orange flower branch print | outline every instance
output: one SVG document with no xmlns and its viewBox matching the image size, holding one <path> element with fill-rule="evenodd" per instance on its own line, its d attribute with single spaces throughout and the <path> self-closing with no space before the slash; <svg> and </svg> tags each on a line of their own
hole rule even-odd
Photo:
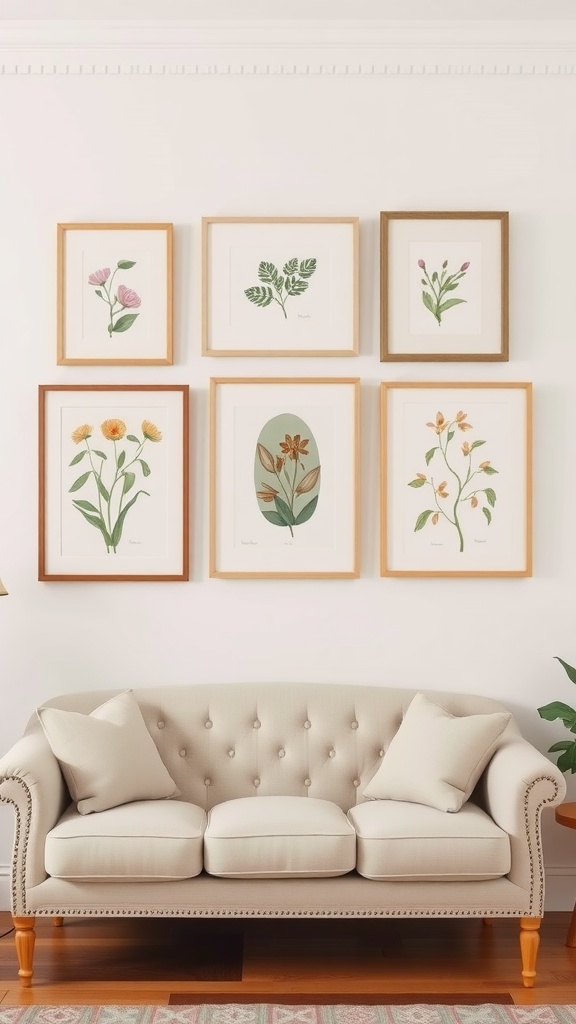
<svg viewBox="0 0 576 1024">
<path fill-rule="evenodd" d="M 488 527 L 492 521 L 492 514 L 496 501 L 496 493 L 491 486 L 481 486 L 484 482 L 483 477 L 492 476 L 498 473 L 489 460 L 483 460 L 475 464 L 475 452 L 487 442 L 483 440 L 465 441 L 461 435 L 474 428 L 467 420 L 467 413 L 460 410 L 452 420 L 445 418 L 442 412 L 438 412 L 434 421 L 425 425 L 436 433 L 437 444 L 425 453 L 426 466 L 440 467 L 437 475 L 418 473 L 407 485 L 415 489 L 429 488 L 432 494 L 431 503 L 434 507 L 425 509 L 417 517 L 414 532 L 422 530 L 429 523 L 434 528 L 443 520 L 457 532 L 460 553 L 464 551 L 463 510 L 481 510 Z M 454 437 L 458 437 L 458 442 L 454 443 Z M 438 482 L 439 477 L 447 477 Z"/>
<path fill-rule="evenodd" d="M 116 553 L 121 540 L 127 513 L 141 495 L 150 496 L 149 492 L 141 489 L 126 500 L 136 484 L 138 473 L 145 479 L 151 475 L 150 467 L 141 455 L 147 442 L 156 443 L 162 441 L 162 433 L 150 420 L 144 420 L 141 425 L 142 437 L 126 433 L 127 427 L 123 419 L 113 418 L 104 421 L 100 427 L 104 439 L 112 444 L 111 458 L 105 451 L 89 445 L 95 428 L 88 424 L 82 424 L 73 431 L 71 438 L 76 445 L 85 444 L 68 465 L 74 466 L 83 461 L 90 467 L 73 482 L 68 493 L 76 493 L 86 486 L 92 486 L 94 502 L 83 499 L 73 498 L 73 505 L 88 524 L 100 531 L 108 554 Z M 130 450 L 119 445 L 124 439 L 137 447 Z"/>
</svg>

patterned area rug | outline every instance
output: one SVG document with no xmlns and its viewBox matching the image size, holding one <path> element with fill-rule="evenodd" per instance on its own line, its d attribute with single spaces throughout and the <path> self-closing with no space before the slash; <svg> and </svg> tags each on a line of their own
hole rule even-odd
<svg viewBox="0 0 576 1024">
<path fill-rule="evenodd" d="M 172 1007 L 168 1006 L 146 1006 L 112 1005 L 96 1007 L 82 1006 L 0 1007 L 0 1024 L 576 1024 L 576 1005 L 507 1006 L 489 1003 L 461 1006 L 449 1006 L 416 1003 L 402 1006 L 374 1005 L 332 1005 L 220 1004 Z"/>
</svg>

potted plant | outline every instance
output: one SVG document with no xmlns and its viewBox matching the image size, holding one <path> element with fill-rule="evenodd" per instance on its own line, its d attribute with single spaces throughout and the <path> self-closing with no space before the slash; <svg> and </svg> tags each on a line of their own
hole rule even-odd
<svg viewBox="0 0 576 1024">
<path fill-rule="evenodd" d="M 560 701 L 555 701 L 537 709 L 541 718 L 550 721 L 560 719 L 572 735 L 576 733 L 576 710 L 568 705 Z M 548 752 L 558 753 L 557 764 L 561 771 L 576 773 L 576 738 L 571 740 L 562 740 L 555 743 L 549 748 Z M 571 681 L 576 684 L 576 669 L 556 656 Z"/>
</svg>

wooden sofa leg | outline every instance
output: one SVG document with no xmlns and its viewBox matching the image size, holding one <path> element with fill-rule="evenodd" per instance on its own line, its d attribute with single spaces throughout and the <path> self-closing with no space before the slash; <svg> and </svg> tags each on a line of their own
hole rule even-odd
<svg viewBox="0 0 576 1024">
<path fill-rule="evenodd" d="M 63 925 L 63 917 L 61 916 L 54 916 L 52 919 L 53 926 L 56 927 L 62 927 Z"/>
<path fill-rule="evenodd" d="M 33 974 L 33 960 L 35 941 L 35 916 L 19 917 L 13 916 L 13 921 L 15 929 L 15 941 L 19 967 L 19 976 L 21 980 L 21 986 L 27 988 L 31 986 L 31 981 Z"/>
<path fill-rule="evenodd" d="M 536 963 L 540 939 L 539 934 L 539 930 L 541 923 L 541 918 L 523 917 L 520 921 L 520 942 L 522 966 L 522 975 L 524 987 L 531 988 L 534 986 L 534 981 L 536 974 Z"/>
</svg>

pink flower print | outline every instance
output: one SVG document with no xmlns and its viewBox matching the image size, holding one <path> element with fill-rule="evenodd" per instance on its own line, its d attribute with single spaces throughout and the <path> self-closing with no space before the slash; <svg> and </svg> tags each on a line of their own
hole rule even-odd
<svg viewBox="0 0 576 1024">
<path fill-rule="evenodd" d="M 88 276 L 88 283 L 92 285 L 103 285 L 107 280 L 110 275 L 110 268 L 105 268 L 96 271 Z"/>
<path fill-rule="evenodd" d="M 122 306 L 126 308 L 138 308 L 141 304 L 141 299 L 135 291 L 121 284 L 118 286 L 117 293 L 117 297 Z"/>
</svg>

